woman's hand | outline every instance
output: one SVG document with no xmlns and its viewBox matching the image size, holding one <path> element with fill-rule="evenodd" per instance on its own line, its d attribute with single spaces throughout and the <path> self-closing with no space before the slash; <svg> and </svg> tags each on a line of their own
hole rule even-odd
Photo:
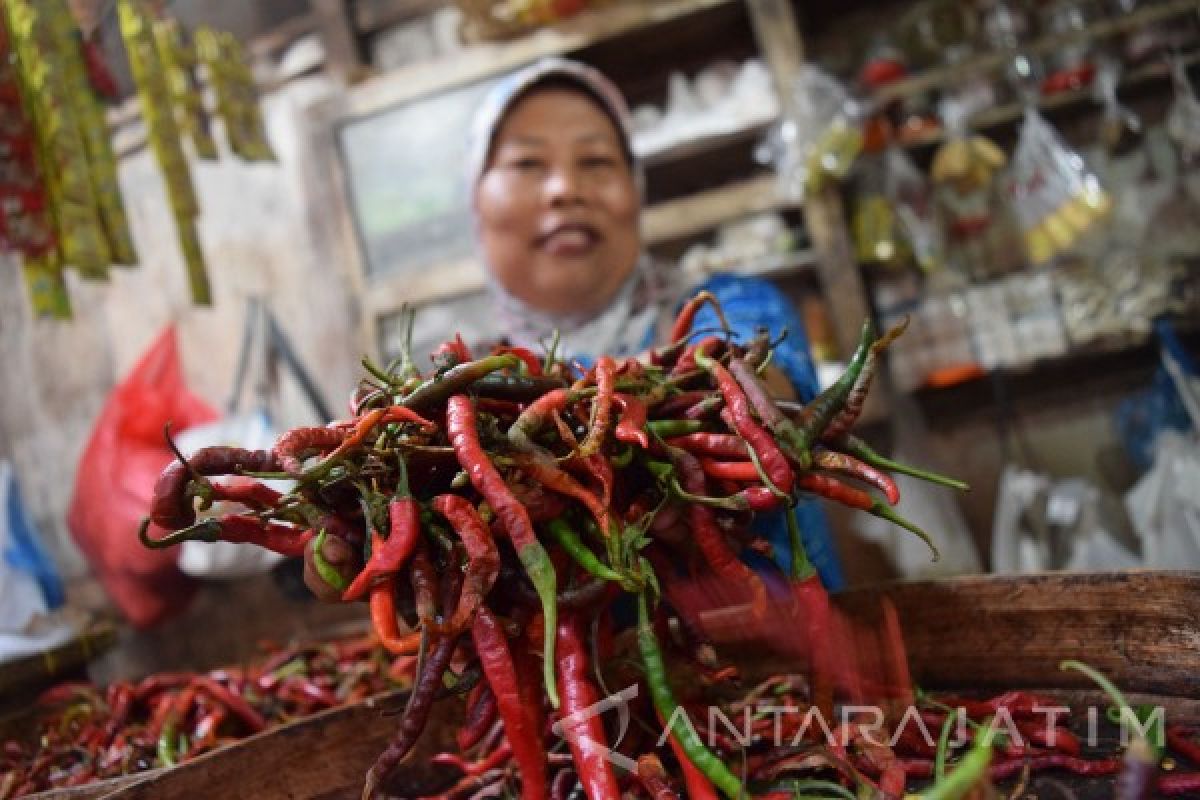
<svg viewBox="0 0 1200 800">
<path fill-rule="evenodd" d="M 361 568 L 361 560 L 356 548 L 343 538 L 327 532 L 324 537 L 313 537 L 305 547 L 303 576 L 306 585 L 318 599 L 324 602 L 339 602 L 343 590 L 333 585 L 323 577 L 316 563 L 316 544 L 321 544 L 320 557 L 330 571 L 341 577 L 344 585 L 349 584 Z"/>
</svg>

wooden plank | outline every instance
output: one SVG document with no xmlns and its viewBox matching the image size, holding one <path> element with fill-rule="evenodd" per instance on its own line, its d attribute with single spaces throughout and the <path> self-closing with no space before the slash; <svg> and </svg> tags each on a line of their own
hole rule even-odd
<svg viewBox="0 0 1200 800">
<path fill-rule="evenodd" d="M 19 692 L 35 692 L 50 682 L 83 667 L 91 660 L 112 648 L 117 640 L 116 628 L 111 622 L 99 621 L 94 623 L 76 637 L 43 653 L 28 656 L 0 664 L 0 698 L 15 698 Z"/>
<path fill-rule="evenodd" d="M 402 68 L 363 82 L 348 94 L 348 104 L 351 115 L 367 115 L 400 103 L 511 71 L 522 65 L 546 56 L 567 54 L 604 40 L 647 26 L 671 21 L 712 8 L 728 5 L 741 0 L 658 0 L 651 2 L 622 1 L 595 10 L 583 12 L 556 25 L 510 41 L 475 45 L 447 57 Z"/>
<path fill-rule="evenodd" d="M 434 12 L 449 5 L 449 0 L 357 0 L 354 5 L 353 14 L 354 25 L 360 33 L 369 34 Z"/>
<path fill-rule="evenodd" d="M 776 191 L 776 178 L 772 175 L 763 175 L 742 182 L 654 205 L 644 210 L 642 216 L 642 229 L 644 242 L 649 246 L 692 235 L 713 228 L 725 221 L 755 213 L 790 207 L 790 203 L 779 198 Z"/>
<path fill-rule="evenodd" d="M 1142 28 L 1200 9 L 1199 0 L 1166 0 L 1165 2 L 1142 6 L 1132 13 L 1099 21 L 1080 30 L 1058 33 L 1042 37 L 1020 48 L 1021 52 L 1031 55 L 1045 55 L 1082 41 L 1095 41 Z M 874 94 L 874 100 L 881 105 L 896 99 L 924 92 L 962 80 L 963 76 L 992 71 L 1002 67 L 1012 56 L 1010 52 L 994 51 L 980 54 L 957 64 L 943 66 L 924 71 L 916 75 L 887 85 Z"/>
<path fill-rule="evenodd" d="M 367 312 L 375 318 L 397 312 L 402 304 L 420 305 L 482 290 L 486 287 L 486 275 L 482 264 L 475 257 L 440 263 L 424 265 L 418 270 L 397 275 L 368 278 L 369 288 L 365 298 Z"/>
<path fill-rule="evenodd" d="M 356 33 L 351 23 L 347 7 L 346 0 L 311 0 L 312 12 L 315 16 L 319 35 L 324 46 L 326 68 L 339 79 L 348 84 L 355 83 L 365 75 L 367 65 L 363 57 Z"/>
<path fill-rule="evenodd" d="M 381 712 L 403 708 L 404 692 L 392 692 L 359 704 L 331 710 L 244 740 L 103 796 L 105 800 L 189 800 L 202 797 L 239 798 L 309 798 L 358 800 L 366 772 L 397 729 L 399 717 Z M 445 789 L 447 775 L 452 783 L 457 771 L 433 768 L 428 763 L 431 754 L 454 747 L 453 732 L 461 722 L 461 700 L 445 699 L 435 705 L 430 721 L 413 752 L 399 768 L 387 790 L 405 796 L 429 795 Z"/>
<path fill-rule="evenodd" d="M 152 779 L 162 774 L 164 770 L 162 768 L 103 780 L 81 786 L 52 789 L 25 796 L 25 800 L 97 800 L 139 781 Z"/>
<path fill-rule="evenodd" d="M 1063 672 L 1057 667 L 1063 659 L 1078 658 L 1100 670 L 1122 688 L 1132 691 L 1200 699 L 1200 572 L 1145 572 L 1113 573 L 1048 573 L 1024 576 L 989 575 L 909 583 L 840 593 L 837 604 L 868 625 L 876 623 L 880 598 L 889 597 L 896 606 L 914 679 L 920 684 L 940 687 L 1007 688 L 1056 686 L 1089 688 L 1093 685 L 1081 674 Z"/>
</svg>

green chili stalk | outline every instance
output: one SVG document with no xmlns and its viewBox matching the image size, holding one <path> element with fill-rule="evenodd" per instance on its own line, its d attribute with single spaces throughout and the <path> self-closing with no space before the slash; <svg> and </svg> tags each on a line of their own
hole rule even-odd
<svg viewBox="0 0 1200 800">
<path fill-rule="evenodd" d="M 798 521 L 794 509 L 789 508 L 785 510 L 787 521 L 791 553 L 791 578 L 795 581 L 802 581 L 814 576 L 816 569 L 807 555 Z"/>
<path fill-rule="evenodd" d="M 835 449 L 853 456 L 875 468 L 908 475 L 932 483 L 963 491 L 969 491 L 971 487 L 965 482 L 889 459 L 873 450 L 866 442 L 852 435 L 846 435 L 831 443 Z"/>
<path fill-rule="evenodd" d="M 989 731 L 977 737 L 972 747 L 950 774 L 941 778 L 919 795 L 922 800 L 957 800 L 965 795 L 984 777 L 993 757 L 992 738 Z"/>
<path fill-rule="evenodd" d="M 654 705 L 667 725 L 673 720 L 679 706 L 667 681 L 666 669 L 658 642 L 651 623 L 646 595 L 641 593 L 638 598 L 638 618 L 637 639 Z M 715 754 L 708 749 L 689 724 L 673 732 L 686 755 L 703 774 L 728 797 L 736 800 L 744 795 L 742 783 Z"/>
</svg>

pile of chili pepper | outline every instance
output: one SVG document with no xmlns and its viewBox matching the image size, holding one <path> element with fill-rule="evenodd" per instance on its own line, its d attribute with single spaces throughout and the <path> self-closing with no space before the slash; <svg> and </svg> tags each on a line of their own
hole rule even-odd
<svg viewBox="0 0 1200 800">
<path fill-rule="evenodd" d="M 9 800 L 53 788 L 69 787 L 185 762 L 243 737 L 333 707 L 353 703 L 412 682 L 414 662 L 393 660 L 372 635 L 350 639 L 277 648 L 253 664 L 196 673 L 158 673 L 136 682 L 117 681 L 102 689 L 85 682 L 62 683 L 45 691 L 36 700 L 35 718 L 29 723 L 37 735 L 0 743 L 0 800 Z"/>
<path fill-rule="evenodd" d="M 350 418 L 326 426 L 288 430 L 269 451 L 211 447 L 169 465 L 158 482 L 151 513 L 138 532 L 145 546 L 160 548 L 190 540 L 250 542 L 293 557 L 308 552 L 309 566 L 342 601 L 367 600 L 376 635 L 393 655 L 419 659 L 415 683 L 395 736 L 367 776 L 363 797 L 377 796 L 398 763 L 409 754 L 448 682 L 469 695 L 463 753 L 488 754 L 462 764 L 462 785 L 449 794 L 460 797 L 500 783 L 532 800 L 572 788 L 554 765 L 566 760 L 588 798 L 617 798 L 628 784 L 586 740 L 606 742 L 603 724 L 571 716 L 605 695 L 595 667 L 614 655 L 614 616 L 633 624 L 641 678 L 658 714 L 669 720 L 679 706 L 661 652 L 673 583 L 704 575 L 752 589 L 748 617 L 764 622 L 772 607 L 767 580 L 741 560 L 742 550 L 772 551 L 749 526 L 756 514 L 783 512 L 790 525 L 791 566 L 779 576 L 798 595 L 824 594 L 790 509 L 803 494 L 817 496 L 890 520 L 933 544 L 925 533 L 894 511 L 900 494 L 891 473 L 900 472 L 961 489 L 964 484 L 886 459 L 852 434 L 883 350 L 903 328 L 876 337 L 868 324 L 843 376 L 803 406 L 775 403 L 765 385 L 774 346 L 768 331 L 740 342 L 724 327 L 710 331 L 692 330 L 696 312 L 714 297 L 702 292 L 683 306 L 668 344 L 639 358 L 601 357 L 588 367 L 520 348 L 502 346 L 476 359 L 458 337 L 435 349 L 432 370 L 421 371 L 408 349 L 386 368 L 363 361 L 369 375 L 352 396 Z M 696 737 L 682 736 L 677 757 L 686 774 L 729 797 L 741 796 L 742 784 L 733 767 Z M 548 759 L 543 739 L 548 723 L 575 720 L 571 758 Z M 197 521 L 197 511 L 218 500 L 239 503 L 244 510 Z M 285 495 L 245 478 L 294 480 Z M 659 762 L 647 759 L 647 781 L 660 798 Z M 236 485 L 214 479 L 240 475 Z"/>
</svg>

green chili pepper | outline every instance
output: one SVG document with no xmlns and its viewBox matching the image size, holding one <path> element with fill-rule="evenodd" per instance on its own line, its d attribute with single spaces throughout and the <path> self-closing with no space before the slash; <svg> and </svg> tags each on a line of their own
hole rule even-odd
<svg viewBox="0 0 1200 800">
<path fill-rule="evenodd" d="M 837 414 L 845 407 L 848 397 L 865 365 L 874 339 L 872 327 L 869 321 L 864 322 L 861 332 L 859 344 L 852 357 L 846 370 L 837 381 L 804 407 L 799 424 L 799 435 L 793 443 L 799 452 L 810 452 L 812 447 L 816 443 Z"/>
<path fill-rule="evenodd" d="M 463 391 L 472 384 L 489 374 L 504 369 L 516 369 L 520 359 L 513 355 L 497 355 L 454 366 L 441 375 L 424 381 L 410 394 L 402 400 L 401 405 L 414 410 L 434 407 L 445 402 L 450 396 Z"/>
<path fill-rule="evenodd" d="M 993 757 L 993 746 L 990 731 L 977 736 L 971 749 L 962 759 L 957 766 L 949 775 L 938 780 L 918 796 L 923 800 L 957 800 L 965 795 L 984 777 Z"/>
<path fill-rule="evenodd" d="M 650 434 L 665 438 L 684 435 L 701 431 L 704 427 L 705 423 L 699 420 L 687 420 L 670 419 L 666 420 L 650 420 L 645 427 Z"/>
<path fill-rule="evenodd" d="M 173 767 L 178 763 L 176 733 L 176 720 L 173 713 L 165 722 L 157 742 L 156 751 L 158 759 L 164 766 Z"/>
<path fill-rule="evenodd" d="M 791 553 L 791 576 L 794 581 L 803 581 L 813 576 L 816 571 L 807 554 L 803 541 L 799 524 L 794 510 L 789 508 L 785 512 L 787 521 Z"/>
<path fill-rule="evenodd" d="M 321 528 L 313 546 L 313 563 L 320 577 L 325 583 L 339 591 L 345 591 L 349 583 L 342 574 L 326 561 L 322 553 L 322 547 L 327 535 L 327 530 Z"/>
<path fill-rule="evenodd" d="M 571 528 L 565 521 L 560 518 L 549 521 L 547 528 L 552 537 L 562 546 L 578 565 L 590 574 L 603 580 L 614 581 L 621 581 L 621 575 L 603 563 L 583 542 L 578 533 Z"/>
<path fill-rule="evenodd" d="M 666 724 L 671 724 L 679 707 L 667 680 L 666 669 L 658 642 L 650 620 L 647 598 L 644 593 L 638 596 L 638 616 L 637 639 L 654 705 Z M 736 800 L 744 795 L 742 783 L 715 754 L 708 749 L 690 725 L 685 725 L 673 732 L 684 752 L 696 767 L 717 787 L 728 797 Z"/>
</svg>

